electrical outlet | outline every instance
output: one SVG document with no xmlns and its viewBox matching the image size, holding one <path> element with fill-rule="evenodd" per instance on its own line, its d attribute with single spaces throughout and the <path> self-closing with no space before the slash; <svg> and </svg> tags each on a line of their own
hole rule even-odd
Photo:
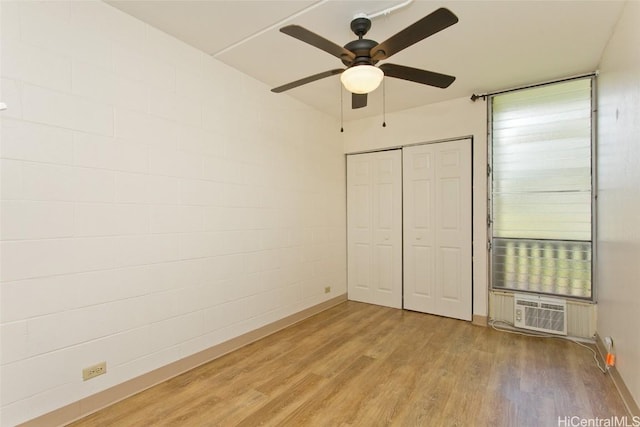
<svg viewBox="0 0 640 427">
<path fill-rule="evenodd" d="M 107 372 L 106 361 L 104 361 L 99 363 L 83 369 L 82 372 L 83 380 L 85 381 L 104 374 Z"/>
<path fill-rule="evenodd" d="M 331 291 L 331 286 L 325 286 L 324 291 L 325 294 L 328 293 L 332 292 Z"/>
</svg>

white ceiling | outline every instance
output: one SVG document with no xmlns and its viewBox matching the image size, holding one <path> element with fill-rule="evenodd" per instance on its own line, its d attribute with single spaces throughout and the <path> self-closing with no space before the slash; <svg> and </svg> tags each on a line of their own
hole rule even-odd
<svg viewBox="0 0 640 427">
<path fill-rule="evenodd" d="M 448 89 L 440 89 L 391 78 L 386 78 L 386 111 L 391 112 L 426 104 L 589 72 L 596 70 L 602 53 L 622 10 L 623 1 L 558 1 L 444 1 L 416 0 L 411 4 L 388 15 L 373 19 L 372 28 L 366 37 L 380 42 L 440 7 L 446 7 L 459 17 L 458 23 L 394 55 L 388 62 L 454 75 L 458 78 Z M 343 67 L 337 58 L 277 31 L 283 25 L 298 24 L 342 46 L 356 37 L 349 28 L 350 21 L 358 13 L 372 14 L 405 1 L 358 0 L 344 1 L 283 0 L 232 1 L 212 0 L 105 0 L 110 4 L 174 36 L 271 87 L 275 87 L 319 72 Z M 340 115 L 340 76 L 333 76 L 285 92 L 277 96 L 289 96 L 336 117 Z M 350 110 L 350 94 L 344 93 L 344 116 L 347 120 L 382 114 L 382 92 L 380 88 L 369 95 L 368 107 L 357 110 Z"/>
</svg>

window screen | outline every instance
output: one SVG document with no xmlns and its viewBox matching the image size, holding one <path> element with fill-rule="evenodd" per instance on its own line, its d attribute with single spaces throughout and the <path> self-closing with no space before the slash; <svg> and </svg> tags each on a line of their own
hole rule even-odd
<svg viewBox="0 0 640 427">
<path fill-rule="evenodd" d="M 584 78 L 490 96 L 491 108 L 492 266 L 492 287 L 587 298 L 591 298 L 592 204 L 592 78 Z"/>
</svg>

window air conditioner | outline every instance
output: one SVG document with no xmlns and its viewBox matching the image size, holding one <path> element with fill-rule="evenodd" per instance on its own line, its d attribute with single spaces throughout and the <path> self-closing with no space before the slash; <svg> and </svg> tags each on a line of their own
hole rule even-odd
<svg viewBox="0 0 640 427">
<path fill-rule="evenodd" d="M 514 294 L 514 327 L 561 335 L 567 335 L 566 300 L 555 299 L 531 295 Z"/>
</svg>

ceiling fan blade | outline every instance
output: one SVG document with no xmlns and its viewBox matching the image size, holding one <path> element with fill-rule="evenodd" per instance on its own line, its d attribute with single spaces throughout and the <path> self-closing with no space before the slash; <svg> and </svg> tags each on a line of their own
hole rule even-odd
<svg viewBox="0 0 640 427">
<path fill-rule="evenodd" d="M 296 25 L 288 25 L 280 29 L 281 32 L 302 41 L 326 52 L 336 57 L 349 63 L 351 63 L 355 57 L 354 53 L 300 26 Z"/>
<path fill-rule="evenodd" d="M 452 76 L 415 68 L 399 65 L 386 63 L 379 66 L 386 76 L 411 81 L 440 88 L 446 88 L 454 82 L 456 78 Z"/>
<path fill-rule="evenodd" d="M 373 60 L 380 60 L 388 58 L 398 52 L 458 22 L 458 17 L 449 10 L 445 8 L 440 8 L 423 18 L 374 47 L 370 50 L 370 54 Z"/>
<path fill-rule="evenodd" d="M 341 73 L 345 70 L 341 69 L 334 69 L 331 70 L 312 75 L 296 81 L 271 89 L 272 92 L 276 93 L 280 93 L 293 88 L 315 81 L 324 78 Z"/>
<path fill-rule="evenodd" d="M 360 94 L 352 93 L 352 109 L 356 109 L 366 107 L 367 105 L 367 94 Z"/>
</svg>

